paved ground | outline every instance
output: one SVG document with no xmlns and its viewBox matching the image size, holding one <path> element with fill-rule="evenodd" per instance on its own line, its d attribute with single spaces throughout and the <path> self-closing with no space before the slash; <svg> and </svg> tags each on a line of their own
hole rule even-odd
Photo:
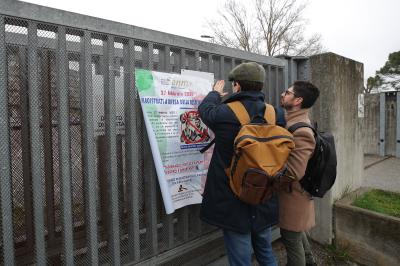
<svg viewBox="0 0 400 266">
<path fill-rule="evenodd" d="M 364 172 L 365 179 L 364 180 L 365 186 L 382 189 L 389 191 L 400 192 L 400 158 L 390 157 L 382 157 L 373 155 L 369 155 L 364 157 L 364 165 L 366 168 Z"/>
<path fill-rule="evenodd" d="M 366 186 L 391 191 L 400 192 L 400 158 L 390 157 L 383 157 L 375 155 L 366 155 L 364 158 L 364 182 L 363 186 Z M 339 265 L 343 266 L 348 265 L 356 265 L 355 263 L 346 261 L 334 261 L 332 254 L 326 248 L 316 243 L 311 241 L 312 248 L 317 264 L 322 266 L 329 265 Z M 273 244 L 275 254 L 278 261 L 278 265 L 286 265 L 286 252 L 284 247 L 280 240 L 276 240 Z M 229 266 L 229 264 L 226 257 L 223 257 L 218 260 L 208 265 L 209 266 Z M 258 265 L 255 261 L 253 265 Z"/>
</svg>

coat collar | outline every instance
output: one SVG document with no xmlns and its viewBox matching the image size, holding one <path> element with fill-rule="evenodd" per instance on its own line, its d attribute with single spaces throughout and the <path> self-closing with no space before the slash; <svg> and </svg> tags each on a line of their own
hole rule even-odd
<svg viewBox="0 0 400 266">
<path fill-rule="evenodd" d="M 242 92 L 234 93 L 224 100 L 223 103 L 227 103 L 239 100 L 247 99 L 252 100 L 260 100 L 264 101 L 265 97 L 264 93 L 260 91 L 240 91 Z"/>
<path fill-rule="evenodd" d="M 287 126 L 287 128 L 294 124 L 298 122 L 303 122 L 310 123 L 309 114 L 309 108 L 305 109 L 301 109 L 296 111 L 286 111 L 285 109 L 285 118 L 287 122 L 286 128 Z"/>
</svg>

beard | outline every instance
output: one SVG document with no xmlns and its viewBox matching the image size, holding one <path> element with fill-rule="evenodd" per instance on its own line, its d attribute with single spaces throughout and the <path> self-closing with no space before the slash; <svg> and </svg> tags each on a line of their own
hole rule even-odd
<svg viewBox="0 0 400 266">
<path fill-rule="evenodd" d="M 293 107 L 294 106 L 293 103 L 289 102 L 282 101 L 284 100 L 282 98 L 280 102 L 282 108 L 284 108 L 286 110 L 291 110 Z"/>
</svg>

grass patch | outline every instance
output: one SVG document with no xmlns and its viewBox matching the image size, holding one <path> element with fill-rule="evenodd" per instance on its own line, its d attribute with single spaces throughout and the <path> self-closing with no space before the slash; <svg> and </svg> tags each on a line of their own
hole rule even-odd
<svg viewBox="0 0 400 266">
<path fill-rule="evenodd" d="M 400 218 L 400 193 L 391 192 L 375 189 L 365 193 L 359 197 L 354 201 L 352 205 L 362 208 L 385 214 L 396 217 Z"/>
</svg>

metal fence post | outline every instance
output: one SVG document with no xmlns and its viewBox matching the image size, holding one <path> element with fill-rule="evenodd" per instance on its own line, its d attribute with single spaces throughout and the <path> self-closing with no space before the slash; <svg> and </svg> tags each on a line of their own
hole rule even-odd
<svg viewBox="0 0 400 266">
<path fill-rule="evenodd" d="M 268 85 L 267 89 L 268 93 L 268 102 L 269 104 L 273 104 L 272 99 L 273 101 L 274 96 L 274 92 L 272 78 L 273 77 L 272 73 L 272 69 L 271 65 L 268 65 L 267 68 Z"/>
<path fill-rule="evenodd" d="M 385 141 L 386 135 L 385 137 L 386 131 L 386 93 L 382 92 L 380 94 L 380 114 L 379 119 L 380 123 L 379 134 L 379 155 L 381 156 L 385 156 L 385 151 L 386 139 Z"/>
<path fill-rule="evenodd" d="M 70 149 L 70 130 L 69 104 L 68 77 L 69 68 L 68 65 L 66 45 L 66 33 L 65 27 L 58 27 L 57 72 L 58 102 L 58 127 L 59 169 L 60 173 L 59 174 L 61 186 L 62 225 L 63 231 L 63 245 L 64 261 L 65 265 L 73 265 L 74 261 L 73 246 L 73 228 L 71 190 L 71 172 Z"/>
<path fill-rule="evenodd" d="M 398 90 L 396 94 L 397 94 L 396 99 L 397 112 L 396 113 L 396 157 L 399 158 L 400 158 L 400 90 Z"/>
<path fill-rule="evenodd" d="M 0 184 L 1 228 L 1 235 L 3 256 L 3 261 L 4 265 L 14 265 L 15 261 L 14 252 L 14 245 L 12 213 L 11 169 L 10 152 L 10 135 L 9 128 L 8 105 L 7 64 L 6 50 L 4 17 L 0 15 L 0 159 Z"/>
<path fill-rule="evenodd" d="M 114 37 L 109 35 L 107 41 L 103 41 L 104 73 L 103 71 L 104 85 L 104 106 L 105 128 L 105 134 L 107 151 L 107 158 L 106 162 L 107 168 L 107 186 L 109 205 L 108 213 L 109 217 L 108 240 L 108 245 L 112 258 L 112 265 L 120 265 L 120 243 L 118 205 L 118 189 L 116 153 L 116 126 L 115 122 L 116 117 L 115 106 L 115 87 L 114 64 Z"/>
<path fill-rule="evenodd" d="M 41 139 L 42 131 L 40 124 L 40 105 L 38 79 L 38 53 L 37 45 L 38 41 L 37 32 L 37 24 L 34 22 L 30 22 L 28 28 L 28 61 L 29 103 L 30 125 L 31 149 L 31 161 L 32 181 L 34 220 L 35 246 L 35 251 L 36 263 L 39 265 L 46 265 L 45 234 L 44 220 L 43 195 L 42 185 L 43 175 L 43 164 L 42 151 L 43 147 Z"/>
<path fill-rule="evenodd" d="M 174 215 L 172 214 L 168 215 L 166 213 L 163 222 L 163 229 L 165 232 L 166 237 L 167 235 L 167 248 L 170 249 L 174 246 L 174 228 L 173 221 Z M 164 71 L 168 73 L 171 72 L 171 66 L 170 61 L 171 63 L 170 56 L 170 46 L 165 46 L 164 63 L 165 61 L 164 67 Z"/>
<path fill-rule="evenodd" d="M 140 258 L 140 248 L 139 203 L 139 153 L 138 144 L 137 116 L 140 112 L 136 112 L 139 108 L 137 100 L 138 96 L 135 86 L 135 45 L 133 40 L 129 40 L 128 43 L 124 44 L 124 91 L 125 123 L 126 159 L 126 171 L 128 207 L 128 254 L 130 259 L 137 262 Z"/>
<path fill-rule="evenodd" d="M 154 161 L 151 152 L 151 148 L 148 140 L 146 140 L 144 147 L 144 158 L 145 172 L 146 176 L 144 176 L 145 182 L 144 182 L 146 189 L 145 188 L 146 222 L 146 238 L 149 243 L 149 251 L 151 255 L 157 254 L 158 248 L 157 216 L 157 201 L 156 188 L 157 176 L 156 171 L 154 165 Z M 153 43 L 148 43 L 147 49 L 145 49 L 143 60 L 150 71 L 153 69 Z M 147 157 L 149 160 L 145 161 Z"/>
<path fill-rule="evenodd" d="M 81 38 L 80 56 L 80 74 L 81 96 L 82 131 L 83 169 L 83 178 L 85 197 L 85 221 L 87 245 L 87 263 L 90 265 L 98 265 L 98 248 L 97 225 L 97 179 L 95 149 L 95 142 L 93 120 L 93 99 L 92 76 L 91 34 L 86 30 Z"/>
<path fill-rule="evenodd" d="M 186 206 L 179 210 L 180 214 L 178 219 L 179 223 L 178 224 L 181 228 L 180 232 L 181 232 L 184 243 L 188 240 L 189 236 L 189 211 L 187 206 Z M 186 59 L 188 55 L 187 54 L 185 50 L 186 49 L 181 49 L 180 54 L 180 69 L 186 69 Z"/>
</svg>

